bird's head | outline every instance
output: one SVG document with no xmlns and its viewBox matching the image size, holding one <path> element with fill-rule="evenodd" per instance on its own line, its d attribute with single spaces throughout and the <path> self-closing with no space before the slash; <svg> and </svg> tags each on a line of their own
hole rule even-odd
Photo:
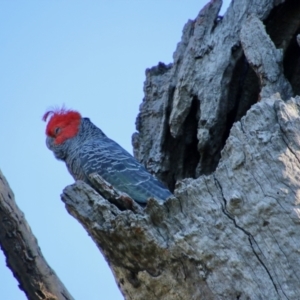
<svg viewBox="0 0 300 300">
<path fill-rule="evenodd" d="M 52 151 L 57 159 L 63 160 L 66 158 L 68 147 L 71 141 L 77 136 L 79 131 L 82 118 L 79 112 L 72 110 L 68 110 L 64 108 L 47 111 L 42 118 L 46 123 L 48 119 L 48 122 L 46 128 L 46 144 L 48 148 Z"/>
</svg>

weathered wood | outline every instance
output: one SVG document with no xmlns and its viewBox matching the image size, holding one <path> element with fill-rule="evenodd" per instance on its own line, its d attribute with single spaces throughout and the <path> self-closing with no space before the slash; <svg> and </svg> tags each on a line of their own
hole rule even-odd
<svg viewBox="0 0 300 300">
<path fill-rule="evenodd" d="M 290 84 L 285 77 L 283 73 L 283 52 L 281 49 L 277 49 L 269 36 L 266 32 L 263 24 L 255 15 L 251 15 L 244 23 L 241 30 L 241 43 L 247 60 L 256 73 L 259 79 L 261 88 L 260 97 L 267 97 L 277 92 L 278 92 L 282 95 L 283 99 L 287 99 L 293 95 L 292 88 Z"/>
<path fill-rule="evenodd" d="M 290 56 L 297 61 L 298 46 L 296 37 L 300 28 L 300 4 L 294 0 L 281 1 L 265 0 L 234 0 L 223 18 L 218 16 L 221 0 L 212 0 L 202 9 L 195 20 L 189 22 L 184 26 L 182 38 L 174 54 L 174 62 L 168 66 L 162 63 L 146 71 L 145 95 L 136 124 L 138 132 L 133 135 L 134 154 L 150 170 L 164 180 L 175 193 L 175 197 L 160 205 L 151 199 L 144 211 L 121 211 L 98 194 L 83 182 L 79 182 L 65 189 L 62 198 L 69 212 L 82 223 L 110 264 L 118 284 L 126 299 L 300 299 L 299 277 L 300 263 L 298 252 L 300 244 L 299 218 L 300 158 L 300 98 L 286 100 L 299 90 L 300 63 L 290 68 L 291 61 Z"/>
<path fill-rule="evenodd" d="M 269 97 L 276 92 L 281 92 L 283 99 L 287 99 L 292 95 L 291 86 L 295 94 L 300 92 L 300 61 L 299 48 L 296 42 L 296 35 L 299 31 L 300 23 L 300 2 L 296 0 L 277 1 L 269 0 L 233 0 L 223 18 L 218 16 L 222 0 L 211 0 L 200 12 L 195 20 L 188 21 L 183 30 L 182 38 L 173 56 L 175 61 L 167 66 L 161 63 L 157 66 L 147 70 L 144 88 L 145 94 L 136 123 L 137 132 L 133 136 L 134 153 L 138 160 L 143 162 L 149 169 L 173 189 L 177 180 L 188 177 L 195 178 L 202 174 L 209 174 L 215 170 L 220 158 L 220 154 L 233 123 L 245 115 L 248 109 L 261 98 L 260 94 L 264 97 Z M 263 73 L 255 73 L 251 67 L 260 62 L 251 60 L 250 54 L 261 54 L 261 60 L 266 66 Z M 266 23 L 267 33 L 270 32 L 271 40 L 261 27 L 249 22 L 255 18 Z M 242 47 L 241 31 L 244 26 L 244 48 Z M 275 49 L 273 43 L 282 49 Z"/>
<path fill-rule="evenodd" d="M 120 288 L 126 299 L 282 299 L 300 299 L 299 279 L 300 275 L 300 210 L 299 206 L 300 172 L 300 96 L 285 103 L 276 95 L 253 106 L 244 118 L 233 125 L 230 135 L 222 152 L 222 158 L 215 172 L 208 176 L 202 176 L 197 179 L 186 179 L 177 184 L 176 198 L 170 199 L 162 205 L 153 200 L 149 202 L 144 212 L 121 211 L 102 197 L 89 186 L 82 182 L 78 182 L 64 190 L 62 197 L 69 212 L 82 223 L 110 264 Z"/>
<path fill-rule="evenodd" d="M 134 201 L 130 196 L 123 192 L 121 192 L 117 190 L 97 173 L 93 173 L 91 174 L 90 174 L 89 178 L 94 187 L 105 199 L 114 204 L 120 209 L 122 210 L 129 209 L 135 212 L 138 212 L 142 210 L 141 206 Z"/>
<path fill-rule="evenodd" d="M 174 62 L 168 66 L 162 63 L 146 71 L 145 95 L 136 124 L 138 132 L 133 135 L 134 154 L 146 167 L 169 185 L 175 196 L 162 204 L 150 199 L 145 209 L 138 207 L 127 195 L 121 194 L 98 176 L 90 177 L 97 191 L 81 181 L 65 188 L 62 197 L 67 209 L 85 228 L 107 260 L 125 298 L 133 300 L 226 299 L 300 299 L 300 254 L 300 98 L 291 96 L 300 91 L 300 57 L 297 37 L 300 30 L 300 2 L 296 0 L 233 0 L 224 18 L 218 16 L 222 0 L 212 0 L 201 10 L 196 19 L 187 23 L 184 28 L 182 38 L 174 54 Z"/>
<path fill-rule="evenodd" d="M 19 283 L 19 288 L 24 291 L 28 299 L 33 300 L 47 299 L 50 300 L 72 300 L 73 298 L 48 264 L 43 256 L 36 240 L 23 214 L 18 207 L 14 199 L 14 195 L 7 182 L 0 170 L 0 245 L 6 257 L 6 263 Z M 0 296 L 1 299 L 1 291 Z"/>
</svg>

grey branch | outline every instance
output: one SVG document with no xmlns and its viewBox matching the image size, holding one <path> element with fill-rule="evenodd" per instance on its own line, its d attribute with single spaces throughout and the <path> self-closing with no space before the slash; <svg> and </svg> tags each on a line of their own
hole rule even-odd
<svg viewBox="0 0 300 300">
<path fill-rule="evenodd" d="M 35 300 L 46 299 L 51 300 L 72 300 L 73 298 L 48 264 L 43 256 L 36 240 L 23 214 L 18 207 L 14 199 L 14 195 L 7 182 L 4 176 L 0 171 L 0 233 L 0 245 L 6 257 L 6 261 L 7 265 L 11 270 L 16 279 L 18 280 L 20 289 L 24 291 L 29 300 Z"/>
<path fill-rule="evenodd" d="M 139 204 L 138 204 L 125 193 L 121 192 L 117 190 L 100 176 L 100 175 L 96 173 L 91 173 L 93 174 L 90 174 L 89 178 L 91 182 L 98 192 L 109 201 L 114 204 L 122 210 L 127 209 L 129 209 L 135 212 L 137 212 L 141 211 L 141 208 Z"/>
</svg>

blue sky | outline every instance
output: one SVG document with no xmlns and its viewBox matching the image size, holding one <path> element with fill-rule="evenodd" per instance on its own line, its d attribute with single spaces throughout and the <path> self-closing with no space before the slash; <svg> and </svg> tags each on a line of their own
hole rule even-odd
<svg viewBox="0 0 300 300">
<path fill-rule="evenodd" d="M 154 66 L 160 61 L 166 63 L 172 62 L 172 55 L 181 37 L 182 28 L 188 19 L 194 19 L 207 0 L 199 0 L 182 1 L 172 0 L 74 1 L 45 0 L 41 1 L 15 1 L 2 0 L 0 4 L 0 77 L 1 87 L 0 132 L 1 136 L 0 159 L 0 167 L 14 192 L 17 203 L 25 215 L 46 259 L 75 298 L 80 300 L 113 299 L 123 299 L 116 285 L 111 272 L 101 254 L 80 224 L 67 213 L 59 197 L 63 188 L 74 182 L 63 163 L 56 161 L 52 154 L 45 146 L 45 123 L 40 120 L 45 111 L 51 107 L 64 105 L 77 110 L 84 116 L 88 117 L 110 137 L 132 153 L 131 136 L 135 129 L 135 121 L 143 95 L 143 83 L 145 79 L 145 69 Z M 4 300 L 19 300 L 26 299 L 24 294 L 19 290 L 10 270 L 5 265 L 4 256 L 0 250 L 0 298 Z M 230 1 L 224 1 L 223 12 Z"/>
</svg>

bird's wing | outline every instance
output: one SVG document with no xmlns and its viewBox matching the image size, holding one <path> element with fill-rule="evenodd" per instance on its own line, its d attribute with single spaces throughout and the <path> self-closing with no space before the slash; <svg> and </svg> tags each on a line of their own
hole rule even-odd
<svg viewBox="0 0 300 300">
<path fill-rule="evenodd" d="M 153 197 L 159 200 L 164 200 L 171 195 L 170 191 L 158 180 L 154 177 L 122 147 L 107 137 L 96 140 L 90 141 L 84 144 L 81 150 L 80 157 L 82 168 L 86 176 L 93 173 L 97 173 L 113 186 L 117 189 L 128 194 L 132 198 L 136 201 L 142 203 L 146 203 L 149 197 Z"/>
</svg>

